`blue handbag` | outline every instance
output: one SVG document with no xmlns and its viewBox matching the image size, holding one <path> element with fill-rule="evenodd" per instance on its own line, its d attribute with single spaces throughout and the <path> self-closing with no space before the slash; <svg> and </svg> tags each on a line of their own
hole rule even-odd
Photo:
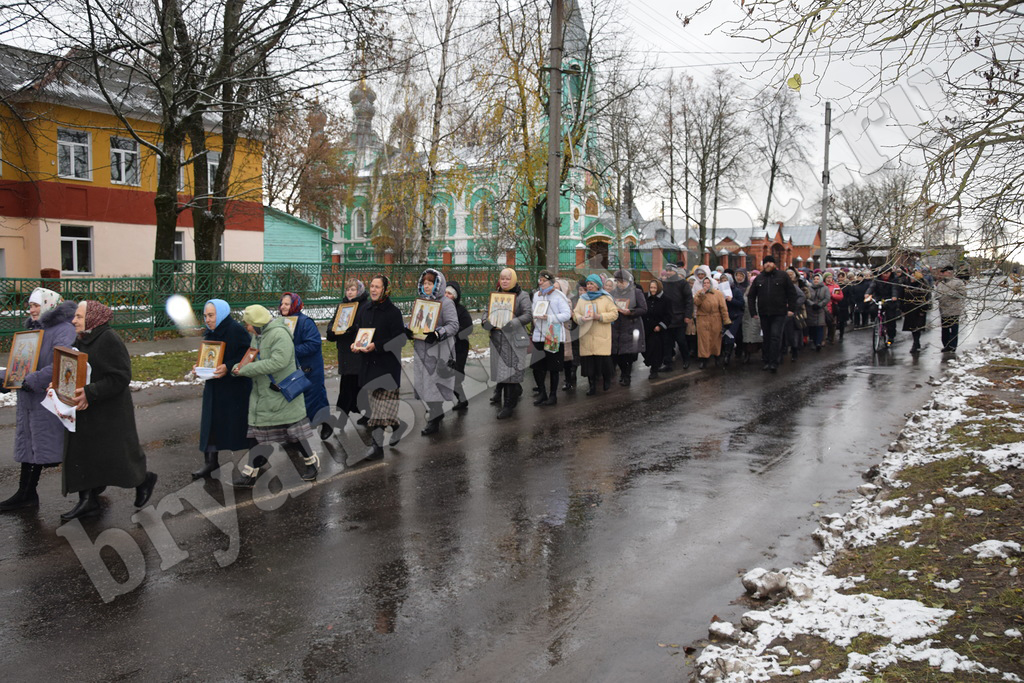
<svg viewBox="0 0 1024 683">
<path fill-rule="evenodd" d="M 290 402 L 303 393 L 304 391 L 312 386 L 311 382 L 296 361 L 296 370 L 281 381 L 275 384 L 273 377 L 269 375 L 271 382 L 271 388 L 280 392 L 286 400 Z"/>
</svg>

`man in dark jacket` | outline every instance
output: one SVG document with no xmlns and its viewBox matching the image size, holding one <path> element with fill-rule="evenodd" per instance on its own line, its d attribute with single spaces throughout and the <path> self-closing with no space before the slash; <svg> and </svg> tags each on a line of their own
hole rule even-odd
<svg viewBox="0 0 1024 683">
<path fill-rule="evenodd" d="M 689 368 L 689 352 L 686 336 L 686 329 L 687 325 L 693 317 L 694 306 L 693 295 L 689 284 L 674 265 L 667 265 L 662 272 L 662 282 L 664 290 L 664 297 L 668 302 L 669 313 L 667 347 L 664 352 L 665 361 L 661 371 L 672 371 L 672 358 L 674 347 L 678 345 L 684 369 Z"/>
<path fill-rule="evenodd" d="M 795 316 L 797 301 L 797 293 L 794 285 L 784 271 L 777 270 L 774 257 L 768 255 L 763 260 L 762 270 L 748 290 L 747 302 L 750 307 L 752 317 L 760 320 L 764 342 L 762 346 L 763 370 L 775 372 L 781 361 L 783 332 L 787 317 Z"/>
<path fill-rule="evenodd" d="M 871 297 L 874 304 L 882 306 L 883 315 L 887 338 L 887 345 L 891 346 L 895 338 L 897 330 L 897 322 L 901 315 L 900 311 L 899 300 L 902 295 L 902 286 L 889 267 L 885 267 L 876 279 L 875 278 L 867 290 L 866 295 Z"/>
</svg>

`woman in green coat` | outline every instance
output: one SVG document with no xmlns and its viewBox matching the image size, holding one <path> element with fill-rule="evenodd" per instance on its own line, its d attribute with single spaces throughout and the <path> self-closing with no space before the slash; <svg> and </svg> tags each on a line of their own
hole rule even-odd
<svg viewBox="0 0 1024 683">
<path fill-rule="evenodd" d="M 252 337 L 250 348 L 257 351 L 256 359 L 244 365 L 236 364 L 231 371 L 234 375 L 252 378 L 253 384 L 249 404 L 247 437 L 256 440 L 257 444 L 269 443 L 296 444 L 301 448 L 305 469 L 300 476 L 307 481 L 315 480 L 319 469 L 319 456 L 310 444 L 315 434 L 306 415 L 305 402 L 298 397 L 289 402 L 276 386 L 296 370 L 295 348 L 286 323 L 280 318 L 272 320 L 269 311 L 262 306 L 254 305 L 245 308 L 243 322 Z M 253 488 L 261 469 L 266 463 L 265 456 L 254 454 L 255 448 L 249 453 L 249 460 L 232 483 L 236 488 Z"/>
</svg>

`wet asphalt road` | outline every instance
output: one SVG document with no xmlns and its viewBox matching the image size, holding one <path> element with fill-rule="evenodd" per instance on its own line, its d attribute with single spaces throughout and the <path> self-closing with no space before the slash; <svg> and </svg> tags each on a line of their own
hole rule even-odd
<svg viewBox="0 0 1024 683">
<path fill-rule="evenodd" d="M 861 477 L 930 392 L 927 380 L 942 373 L 936 330 L 917 361 L 909 355 L 909 334 L 887 356 L 873 357 L 864 332 L 768 375 L 754 365 L 723 370 L 677 371 L 651 384 L 641 369 L 631 388 L 614 388 L 597 398 L 561 394 L 557 408 L 534 408 L 527 399 L 512 420 L 498 422 L 482 393 L 464 415 L 448 415 L 438 439 L 410 436 L 381 463 L 344 465 L 339 440 L 331 440 L 318 484 L 302 488 L 286 460 L 277 461 L 287 489 L 236 493 L 227 508 L 207 499 L 204 516 L 189 502 L 167 514 L 164 538 L 131 521 L 133 491 L 108 490 L 103 515 L 80 525 L 79 550 L 102 538 L 139 549 L 125 563 L 109 548 L 102 555 L 114 580 L 140 584 L 105 604 L 68 540 L 57 535 L 60 514 L 75 501 L 59 497 L 59 473 L 44 472 L 39 511 L 0 515 L 0 670 L 6 681 L 70 680 L 635 681 L 682 681 L 688 671 L 681 651 L 661 644 L 684 644 L 705 636 L 712 614 L 733 618 L 746 609 L 729 603 L 742 592 L 737 575 L 754 566 L 783 567 L 802 561 L 817 550 L 809 536 L 820 514 L 844 509 Z M 219 482 L 191 485 L 188 472 L 198 464 L 198 388 L 155 389 L 135 394 L 140 434 L 159 480 L 153 502 L 224 498 Z M 980 322 L 962 347 L 1004 330 L 1005 318 Z M 1 451 L 12 450 L 14 409 L 0 412 Z M 17 476 L 7 459 L 1 471 L 4 498 Z M 237 521 L 234 547 L 223 531 Z M 363 450 L 349 442 L 352 462 Z"/>
</svg>

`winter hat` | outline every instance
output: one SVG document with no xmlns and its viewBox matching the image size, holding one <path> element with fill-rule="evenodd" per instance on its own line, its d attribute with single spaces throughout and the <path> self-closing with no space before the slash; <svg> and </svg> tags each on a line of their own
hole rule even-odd
<svg viewBox="0 0 1024 683">
<path fill-rule="evenodd" d="M 268 310 L 261 305 L 252 305 L 244 308 L 243 322 L 257 328 L 262 328 L 271 322 L 271 316 Z"/>
</svg>

